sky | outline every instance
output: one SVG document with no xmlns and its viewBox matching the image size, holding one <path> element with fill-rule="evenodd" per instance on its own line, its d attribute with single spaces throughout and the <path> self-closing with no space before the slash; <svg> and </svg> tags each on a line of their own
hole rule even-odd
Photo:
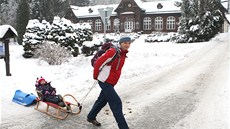
<svg viewBox="0 0 230 129">
<path fill-rule="evenodd" d="M 73 95 L 79 100 L 87 93 L 94 82 L 93 77 L 93 69 L 90 63 L 92 56 L 86 57 L 82 55 L 72 58 L 67 62 L 61 65 L 51 66 L 46 63 L 39 63 L 38 59 L 26 59 L 22 57 L 23 52 L 23 47 L 14 43 L 10 43 L 10 71 L 13 76 L 6 76 L 5 69 L 5 63 L 3 59 L 0 59 L 0 74 L 1 108 L 1 122 L 5 124 L 11 121 L 15 116 L 19 116 L 25 113 L 25 112 L 30 113 L 35 111 L 33 106 L 26 107 L 13 102 L 12 103 L 12 99 L 16 90 L 20 90 L 26 93 L 32 93 L 36 95 L 35 90 L 35 84 L 36 78 L 41 76 L 45 78 L 47 81 L 51 81 L 52 86 L 56 88 L 58 94 L 64 95 L 68 93 Z M 145 34 L 143 34 L 132 43 L 128 53 L 128 57 L 123 68 L 121 77 L 116 87 L 118 89 L 120 89 L 122 85 L 136 81 L 141 80 L 150 76 L 154 73 L 160 72 L 165 69 L 176 65 L 186 60 L 195 55 L 198 51 L 210 46 L 221 38 L 225 38 L 227 34 L 222 34 L 217 36 L 214 41 L 199 43 L 192 43 L 178 44 L 171 42 L 149 43 L 145 43 L 144 40 L 148 36 Z M 98 91 L 101 89 L 97 86 L 92 91 Z M 91 92 L 90 94 L 96 94 L 95 92 Z M 97 38 L 94 39 L 98 40 Z"/>
</svg>

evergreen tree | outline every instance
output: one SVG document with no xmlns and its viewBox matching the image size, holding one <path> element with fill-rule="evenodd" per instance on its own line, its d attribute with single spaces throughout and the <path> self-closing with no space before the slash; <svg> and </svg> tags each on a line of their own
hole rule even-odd
<svg viewBox="0 0 230 129">
<path fill-rule="evenodd" d="M 90 4 L 90 0 L 69 0 L 69 4 L 71 5 L 82 6 L 88 6 Z"/>
<path fill-rule="evenodd" d="M 181 34 L 186 34 L 186 32 L 187 32 L 189 28 L 188 23 L 191 17 L 190 15 L 191 15 L 190 11 L 191 5 L 190 7 L 191 3 L 190 5 L 190 0 L 183 0 L 181 8 L 181 13 L 182 11 L 179 24 L 178 32 Z"/>
<path fill-rule="evenodd" d="M 40 23 L 43 20 L 45 20 L 51 23 L 53 20 L 54 16 L 56 16 L 63 17 L 69 5 L 68 0 L 62 1 L 64 0 L 32 0 L 31 7 L 31 18 L 34 19 L 39 19 Z"/>
<path fill-rule="evenodd" d="M 42 18 L 41 15 L 41 13 L 39 4 L 39 0 L 32 0 L 32 3 L 30 4 L 31 12 L 31 17 L 30 15 L 31 19 L 38 19 L 40 22 Z"/>
<path fill-rule="evenodd" d="M 0 24 L 7 24 L 12 26 L 16 28 L 16 19 L 17 11 L 16 11 L 18 7 L 18 1 L 12 0 L 1 0 L 0 3 L 1 3 L 0 6 Z"/>
<path fill-rule="evenodd" d="M 221 27 L 224 22 L 224 20 L 225 14 L 223 13 L 227 10 L 224 10 L 220 0 L 183 0 L 181 9 L 182 11 L 182 17 L 181 17 L 178 30 L 180 34 L 182 34 L 186 35 L 186 39 L 182 39 L 188 42 L 192 42 L 207 41 L 214 37 L 216 34 L 220 32 Z"/>
<path fill-rule="evenodd" d="M 29 13 L 30 15 L 29 9 L 29 5 L 27 1 L 28 0 L 21 0 L 18 7 L 17 14 L 17 25 L 16 29 L 18 33 L 18 43 L 21 44 L 22 44 L 22 42 L 23 36 L 26 30 L 26 27 L 28 23 L 29 19 Z"/>
<path fill-rule="evenodd" d="M 34 54 L 35 52 L 44 41 L 46 38 L 46 33 L 48 29 L 49 31 L 50 25 L 50 24 L 44 20 L 40 24 L 39 20 L 35 19 L 31 20 L 30 19 L 26 28 L 26 32 L 23 37 L 23 45 L 25 53 L 23 55 L 24 58 L 29 58 L 34 57 Z"/>
</svg>

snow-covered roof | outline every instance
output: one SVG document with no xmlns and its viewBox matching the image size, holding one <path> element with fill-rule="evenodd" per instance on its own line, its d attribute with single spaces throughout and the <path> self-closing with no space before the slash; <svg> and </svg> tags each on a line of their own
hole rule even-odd
<svg viewBox="0 0 230 129">
<path fill-rule="evenodd" d="M 180 7 L 176 6 L 174 1 L 169 0 L 167 1 L 161 1 L 147 2 L 143 2 L 139 0 L 135 0 L 136 3 L 140 8 L 146 12 L 146 14 L 154 14 L 171 13 L 180 13 Z M 116 16 L 117 14 L 118 13 L 114 12 L 116 8 L 117 8 L 119 4 L 115 4 L 111 5 L 102 5 L 90 6 L 84 7 L 72 6 L 71 4 L 71 8 L 76 17 L 81 18 L 96 17 L 100 17 L 100 15 L 98 11 L 99 8 L 113 7 L 113 9 L 112 16 Z M 162 8 L 158 9 L 157 6 L 159 4 L 163 5 L 162 6 Z M 124 14 L 126 14 L 125 11 Z M 91 10 L 93 11 L 90 11 Z"/>
<path fill-rule="evenodd" d="M 226 0 L 221 0 L 221 4 L 222 4 L 224 8 L 228 9 L 228 2 L 230 1 Z"/>
<path fill-rule="evenodd" d="M 98 9 L 103 8 L 109 7 L 113 7 L 112 16 L 115 16 L 117 13 L 113 11 L 117 8 L 118 4 L 113 4 L 115 5 L 103 5 L 89 6 L 85 7 L 73 6 L 71 4 L 71 9 L 72 9 L 74 14 L 75 14 L 76 17 L 80 18 L 95 17 L 100 17 L 100 13 L 99 13 Z"/>
<path fill-rule="evenodd" d="M 146 14 L 155 14 L 170 13 L 179 13 L 181 12 L 180 7 L 176 6 L 175 1 L 171 1 L 172 0 L 168 1 L 160 1 L 148 2 L 144 2 L 140 5 L 142 5 L 142 9 L 143 7 L 146 11 L 145 10 Z M 162 6 L 162 8 L 157 8 L 158 4 L 161 4 Z"/>
<path fill-rule="evenodd" d="M 8 25 L 0 25 L 0 38 L 3 38 L 5 34 L 6 34 L 9 29 L 11 29 L 15 35 L 18 35 L 17 32 L 12 26 Z"/>
<path fill-rule="evenodd" d="M 230 22 L 230 14 L 226 14 L 226 17 L 229 22 Z"/>
</svg>

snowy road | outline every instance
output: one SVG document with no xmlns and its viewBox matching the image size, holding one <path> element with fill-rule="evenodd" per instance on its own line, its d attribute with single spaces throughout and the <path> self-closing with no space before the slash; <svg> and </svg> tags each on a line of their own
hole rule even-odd
<svg viewBox="0 0 230 129">
<path fill-rule="evenodd" d="M 229 108 L 229 90 L 228 86 L 229 74 L 229 46 L 228 39 L 223 39 L 201 49 L 194 55 L 179 64 L 163 69 L 149 77 L 137 82 L 133 81 L 129 84 L 125 85 L 118 85 L 117 90 L 123 101 L 124 114 L 131 129 L 229 129 L 229 114 L 225 114 Z M 86 115 L 90 109 L 97 95 L 98 90 L 94 90 L 84 103 L 83 110 L 81 114 L 77 116 L 71 116 L 64 120 L 59 120 L 43 114 L 34 110 L 28 110 L 28 108 L 19 107 L 18 110 L 24 110 L 25 114 L 15 115 L 9 118 L 5 117 L 1 124 L 1 129 L 73 129 L 95 129 L 97 128 L 86 122 Z M 109 110 L 106 115 L 105 110 L 110 109 L 107 106 L 98 116 L 98 120 L 102 123 L 102 127 L 98 127 L 101 129 L 118 129 L 110 111 Z"/>
<path fill-rule="evenodd" d="M 229 72 L 228 74 L 229 62 L 228 58 L 229 50 L 229 45 L 228 40 L 224 40 L 208 48 L 204 49 L 199 53 L 185 62 L 169 69 L 168 69 L 161 73 L 151 77 L 138 84 L 133 84 L 128 87 L 125 97 L 133 103 L 137 104 L 135 108 L 141 108 L 142 112 L 135 113 L 135 114 L 128 118 L 131 127 L 138 129 L 210 129 L 229 129 L 229 114 L 225 114 L 229 111 L 229 90 L 228 86 Z M 147 100 L 139 104 L 140 100 Z"/>
</svg>

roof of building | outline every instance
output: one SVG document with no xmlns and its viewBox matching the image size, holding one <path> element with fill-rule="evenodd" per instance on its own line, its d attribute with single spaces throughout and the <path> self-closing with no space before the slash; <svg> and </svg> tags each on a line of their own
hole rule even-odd
<svg viewBox="0 0 230 129">
<path fill-rule="evenodd" d="M 228 9 L 228 2 L 230 1 L 226 0 L 221 0 L 221 2 L 224 8 Z"/>
<path fill-rule="evenodd" d="M 103 5 L 89 6 L 85 7 L 73 6 L 71 5 L 72 10 L 76 17 L 80 18 L 91 17 L 100 17 L 100 15 L 98 9 L 103 8 L 109 7 L 113 7 L 112 17 L 114 15 L 115 17 L 116 13 L 116 12 L 113 11 L 117 8 L 118 4 L 113 4 L 115 5 Z"/>
<path fill-rule="evenodd" d="M 154 14 L 171 13 L 180 13 L 180 7 L 177 6 L 174 1 L 161 1 L 147 2 L 143 2 L 139 0 L 134 0 L 139 7 L 148 14 Z M 112 5 L 101 5 L 91 6 L 83 7 L 75 6 L 71 6 L 71 8 L 76 17 L 81 18 L 96 17 L 100 17 L 100 15 L 98 11 L 99 8 L 113 7 L 113 9 L 112 16 L 116 16 L 118 14 L 115 11 L 119 4 L 114 4 Z M 159 3 L 161 7 L 161 8 L 158 7 Z"/>
<path fill-rule="evenodd" d="M 230 14 L 226 14 L 226 17 L 229 23 L 230 23 Z"/>
<path fill-rule="evenodd" d="M 12 26 L 8 25 L 0 25 L 0 31 L 1 29 L 0 34 L 0 39 L 2 39 L 6 34 L 10 29 L 14 34 L 15 35 L 17 36 L 18 35 L 17 32 Z"/>
</svg>

